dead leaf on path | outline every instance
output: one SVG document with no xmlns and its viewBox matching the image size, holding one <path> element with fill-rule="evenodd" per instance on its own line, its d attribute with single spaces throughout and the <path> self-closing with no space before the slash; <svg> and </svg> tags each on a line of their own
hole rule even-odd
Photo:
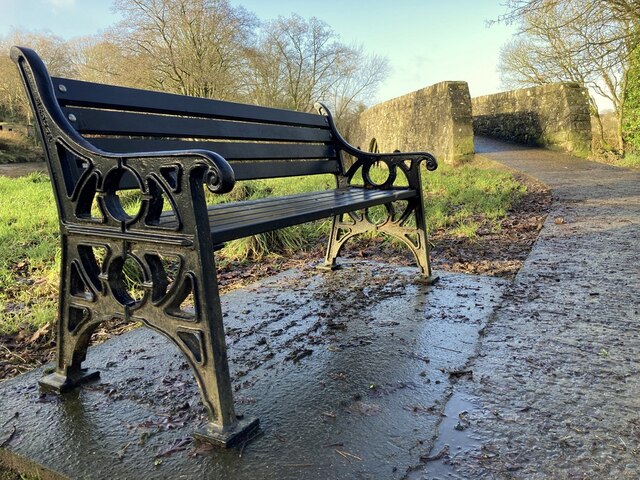
<svg viewBox="0 0 640 480">
<path fill-rule="evenodd" d="M 161 451 L 155 455 L 155 458 L 166 457 L 170 456 L 174 453 L 185 450 L 187 446 L 192 443 L 192 438 L 181 438 L 175 440 L 169 447 L 162 451 Z"/>
<path fill-rule="evenodd" d="M 440 452 L 432 456 L 420 456 L 420 461 L 426 463 L 426 462 L 438 460 L 442 458 L 447 455 L 448 455 L 449 451 L 449 445 L 445 445 Z"/>
<path fill-rule="evenodd" d="M 208 443 L 202 443 L 197 447 L 191 450 L 188 454 L 189 457 L 194 457 L 212 452 L 213 450 L 217 448 L 217 447 L 212 444 Z"/>
<path fill-rule="evenodd" d="M 51 327 L 51 323 L 47 323 L 38 329 L 31 337 L 29 341 L 30 343 L 34 343 L 35 342 L 50 331 Z"/>
</svg>

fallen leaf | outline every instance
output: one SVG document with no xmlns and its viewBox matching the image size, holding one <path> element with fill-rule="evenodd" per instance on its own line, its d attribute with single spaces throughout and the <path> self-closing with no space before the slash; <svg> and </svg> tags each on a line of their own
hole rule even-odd
<svg viewBox="0 0 640 480">
<path fill-rule="evenodd" d="M 38 329 L 31 337 L 29 341 L 31 343 L 35 342 L 41 337 L 47 333 L 48 333 L 51 327 L 51 323 L 47 323 Z"/>
<path fill-rule="evenodd" d="M 442 458 L 447 455 L 448 455 L 449 451 L 449 445 L 445 445 L 441 450 L 441 451 L 436 454 L 432 456 L 420 456 L 420 461 L 422 462 L 426 462 L 438 460 Z"/>
</svg>

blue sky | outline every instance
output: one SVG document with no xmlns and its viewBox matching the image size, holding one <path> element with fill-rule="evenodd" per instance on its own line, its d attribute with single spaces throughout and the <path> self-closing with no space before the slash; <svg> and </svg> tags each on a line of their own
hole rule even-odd
<svg viewBox="0 0 640 480">
<path fill-rule="evenodd" d="M 328 23 L 346 44 L 362 44 L 367 52 L 387 56 L 393 71 L 370 104 L 387 100 L 444 80 L 467 80 L 472 97 L 501 91 L 500 78 L 496 68 L 500 49 L 513 35 L 514 28 L 500 24 L 487 27 L 486 22 L 504 13 L 503 0 L 248 0 L 230 0 L 233 5 L 241 5 L 253 12 L 263 21 L 296 13 L 306 18 L 314 16 Z M 0 0 L 0 35 L 6 35 L 13 27 L 35 31 L 47 30 L 64 38 L 96 34 L 117 22 L 118 16 L 111 9 L 111 0 Z"/>
</svg>

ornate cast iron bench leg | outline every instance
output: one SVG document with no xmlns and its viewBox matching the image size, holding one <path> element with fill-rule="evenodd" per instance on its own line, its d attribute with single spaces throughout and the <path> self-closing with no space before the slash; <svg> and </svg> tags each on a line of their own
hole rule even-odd
<svg viewBox="0 0 640 480">
<path fill-rule="evenodd" d="M 103 320 L 97 313 L 109 304 L 113 309 L 115 303 L 109 298 L 101 295 L 101 286 L 96 268 L 91 268 L 91 263 L 96 264 L 90 244 L 80 245 L 76 239 L 62 233 L 61 277 L 59 291 L 57 334 L 57 352 L 56 371 L 40 379 L 39 383 L 43 388 L 61 393 L 69 391 L 80 385 L 99 378 L 99 371 L 88 371 L 80 366 L 85 359 L 91 335 Z M 124 309 L 118 304 L 113 313 L 124 315 Z M 102 242 L 95 244 L 102 246 Z"/>
<path fill-rule="evenodd" d="M 63 240 L 62 275 L 58 329 L 57 371 L 42 378 L 39 383 L 45 388 L 63 393 L 99 377 L 99 371 L 88 372 L 80 366 L 85 359 L 91 335 L 102 322 L 116 317 L 141 322 L 169 338 L 183 353 L 195 376 L 209 421 L 204 427 L 194 432 L 196 438 L 224 446 L 229 446 L 250 435 L 258 428 L 258 419 L 236 418 L 228 368 L 222 314 L 215 275 L 211 275 L 211 270 L 215 270 L 210 254 L 204 256 L 200 262 L 192 250 L 176 254 L 177 247 L 167 247 L 141 242 L 106 243 L 98 237 L 82 236 Z M 125 258 L 133 259 L 141 268 L 145 293 L 142 299 L 135 300 L 129 296 L 124 285 L 122 270 Z M 168 275 L 162 265 L 162 257 L 179 259 L 180 268 L 170 289 Z M 183 303 L 189 298 L 193 297 L 194 309 L 184 309 Z M 96 259 L 95 250 L 104 251 L 102 259 Z"/>
<path fill-rule="evenodd" d="M 57 370 L 39 381 L 43 387 L 64 392 L 99 376 L 97 372 L 86 372 L 81 365 L 85 359 L 91 335 L 100 323 L 115 318 L 141 322 L 169 338 L 183 353 L 195 376 L 209 423 L 193 434 L 197 438 L 226 447 L 252 434 L 258 427 L 258 420 L 239 418 L 235 414 L 227 357 L 223 321 L 216 276 L 212 242 L 203 188 L 205 178 L 219 178 L 211 174 L 211 165 L 197 154 L 183 158 L 176 157 L 164 167 L 143 158 L 128 159 L 128 165 L 108 168 L 115 162 L 96 156 L 75 188 L 75 215 L 91 224 L 61 224 L 62 246 L 62 270 L 59 303 Z M 131 217 L 123 211 L 117 196 L 119 183 L 126 170 L 137 176 L 142 199 L 139 213 Z M 169 226 L 160 228 L 164 195 L 174 207 L 175 221 Z M 125 271 L 127 263 L 138 271 L 140 292 L 136 296 L 127 283 Z M 168 169 L 176 175 L 164 177 L 154 174 L 153 168 Z M 99 218 L 92 217 L 91 202 L 97 198 Z M 162 261 L 173 259 L 175 268 L 169 272 Z"/>
<path fill-rule="evenodd" d="M 197 255 L 187 251 L 179 256 L 181 266 L 172 287 L 167 292 L 167 277 L 159 258 L 170 255 L 177 249 L 160 249 L 156 246 L 139 243 L 132 252 L 135 257 L 144 259 L 150 280 L 148 288 L 150 300 L 132 312 L 132 319 L 139 320 L 169 338 L 183 353 L 192 370 L 200 390 L 202 401 L 208 416 L 208 424 L 194 432 L 195 438 L 223 446 L 230 446 L 251 436 L 259 427 L 259 420 L 236 416 L 228 367 L 223 320 L 213 258 L 210 251 Z M 192 298 L 194 309 L 185 310 L 181 306 L 188 298 Z"/>
<path fill-rule="evenodd" d="M 421 273 L 421 282 L 431 284 L 438 280 L 432 274 L 429 258 L 429 249 L 423 201 L 421 195 L 417 195 L 404 203 L 396 202 L 384 205 L 386 209 L 386 217 L 382 219 L 372 219 L 368 210 L 352 212 L 334 217 L 327 247 L 324 264 L 319 268 L 327 270 L 334 270 L 340 268 L 336 261 L 342 248 L 349 239 L 359 234 L 371 231 L 381 232 L 401 240 L 410 250 L 414 256 Z M 358 160 L 348 172 L 347 177 L 349 183 L 357 170 L 361 169 L 365 186 L 392 188 L 399 172 L 403 173 L 410 186 L 418 192 L 422 189 L 419 169 L 419 165 L 422 159 L 403 159 L 400 154 L 387 157 L 382 160 L 389 172 L 387 180 L 382 184 L 376 184 L 370 179 L 369 172 L 373 162 L 366 159 Z M 341 179 L 343 185 L 349 184 Z"/>
</svg>

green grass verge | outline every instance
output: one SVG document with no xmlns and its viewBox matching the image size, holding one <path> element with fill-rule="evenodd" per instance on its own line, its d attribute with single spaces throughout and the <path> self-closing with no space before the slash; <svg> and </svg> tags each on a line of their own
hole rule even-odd
<svg viewBox="0 0 640 480">
<path fill-rule="evenodd" d="M 307 245 L 315 243 L 326 232 L 329 224 L 327 220 L 303 224 L 236 240 L 227 243 L 219 256 L 221 261 L 237 261 L 257 259 L 274 252 L 286 254 L 304 249 Z M 312 191 L 325 190 L 335 186 L 335 180 L 332 174 L 306 177 L 259 180 L 238 183 L 231 193 L 224 195 L 208 195 L 208 203 L 218 203 L 245 200 L 253 200 L 273 196 L 281 196 Z"/>
<path fill-rule="evenodd" d="M 41 174 L 32 174 L 26 177 L 11 179 L 0 175 L 0 333 L 14 332 L 26 325 L 37 328 L 55 317 L 55 294 L 57 287 L 57 257 L 59 253 L 58 238 L 58 221 L 51 186 L 47 177 Z"/>
<path fill-rule="evenodd" d="M 13 333 L 23 329 L 36 329 L 55 318 L 56 294 L 58 283 L 59 256 L 57 215 L 49 180 L 40 173 L 14 179 L 0 177 L 0 333 Z M 507 172 L 496 169 L 486 163 L 475 161 L 458 167 L 442 165 L 434 172 L 425 172 L 423 176 L 424 183 L 427 222 L 430 230 L 473 239 L 479 227 L 498 229 L 510 206 L 525 193 L 525 187 L 520 184 Z M 306 249 L 325 241 L 330 222 L 326 220 L 301 225 L 229 243 L 217 256 L 220 262 L 254 259 L 273 253 L 286 255 Z M 210 196 L 210 200 L 219 202 L 261 198 L 270 195 L 283 195 L 330 188 L 336 183 L 331 175 L 310 177 L 263 180 L 240 183 L 230 194 L 223 196 Z M 372 176 L 384 177 L 386 172 L 378 169 Z"/>
<path fill-rule="evenodd" d="M 474 238 L 478 229 L 482 226 L 494 230 L 499 230 L 501 221 L 506 215 L 510 207 L 526 193 L 526 187 L 518 182 L 510 173 L 496 168 L 491 162 L 484 160 L 478 160 L 455 167 L 444 165 L 434 172 L 423 175 L 426 198 L 426 214 L 428 230 L 432 232 L 442 230 L 451 235 Z"/>
<path fill-rule="evenodd" d="M 622 158 L 615 162 L 615 165 L 621 167 L 625 168 L 640 169 L 640 153 L 629 153 Z"/>
</svg>

